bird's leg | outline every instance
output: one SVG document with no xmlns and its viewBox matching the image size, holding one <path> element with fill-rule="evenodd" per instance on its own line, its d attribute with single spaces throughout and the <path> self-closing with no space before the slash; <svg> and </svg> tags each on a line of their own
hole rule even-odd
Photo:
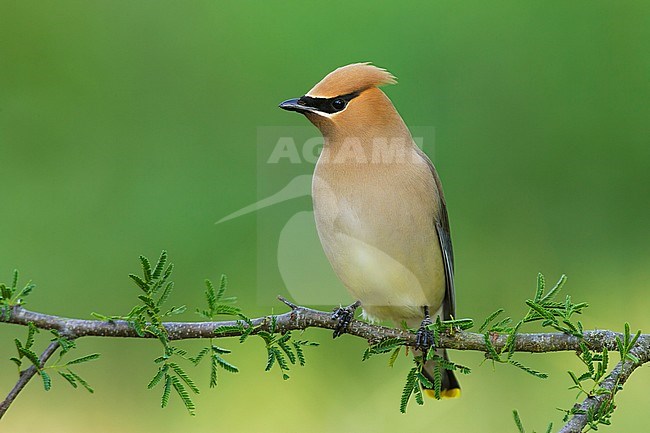
<svg viewBox="0 0 650 433">
<path fill-rule="evenodd" d="M 339 337 L 341 335 L 347 332 L 349 325 L 353 319 L 356 309 L 361 305 L 361 301 L 357 301 L 352 304 L 346 307 L 339 307 L 335 309 L 331 316 L 331 320 L 338 320 L 333 334 L 333 338 Z"/>
<path fill-rule="evenodd" d="M 430 349 L 434 347 L 435 342 L 434 339 L 434 335 L 432 331 L 428 329 L 428 326 L 432 324 L 428 306 L 423 306 L 424 314 L 424 319 L 421 323 L 421 325 L 416 334 L 416 342 L 415 349 L 420 350 L 423 354 L 423 359 L 426 359 L 428 353 Z"/>
</svg>

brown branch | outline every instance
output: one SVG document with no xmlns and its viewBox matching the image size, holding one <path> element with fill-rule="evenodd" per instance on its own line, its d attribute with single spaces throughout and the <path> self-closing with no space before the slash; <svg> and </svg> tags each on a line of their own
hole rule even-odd
<svg viewBox="0 0 650 433">
<path fill-rule="evenodd" d="M 88 336 L 133 338 L 141 338 L 129 323 L 121 320 L 109 321 L 74 319 L 34 312 L 15 306 L 8 318 L 0 316 L 0 322 L 4 322 L 26 326 L 32 322 L 37 328 L 49 330 L 54 329 L 71 338 L 76 338 Z M 275 316 L 276 331 L 281 333 L 310 328 L 334 329 L 337 323 L 331 319 L 331 313 L 290 304 L 291 311 Z M 578 350 L 580 341 L 578 337 L 559 333 L 518 333 L 515 342 L 515 350 L 521 352 L 539 353 Z M 198 322 L 164 322 L 170 340 L 175 340 L 240 336 L 242 332 L 235 330 L 214 334 L 219 328 L 236 326 L 239 321 Z M 415 334 L 402 330 L 353 320 L 348 330 L 348 334 L 362 338 L 371 343 L 387 338 L 401 338 L 410 346 L 415 346 Z M 440 335 L 440 348 L 460 350 L 487 351 L 483 334 L 459 331 Z M 616 337 L 622 338 L 622 334 L 606 330 L 585 331 L 582 341 L 591 349 L 598 351 L 605 347 L 611 350 L 616 350 Z M 271 315 L 250 320 L 254 327 L 252 334 L 271 329 Z M 503 348 L 507 340 L 507 335 L 495 334 L 491 336 L 491 342 L 498 351 Z M 638 342 L 650 343 L 650 335 L 642 334 Z M 144 338 L 157 338 L 152 334 L 145 334 Z"/>
<path fill-rule="evenodd" d="M 20 307 L 13 307 L 9 314 L 0 314 L 0 322 L 26 326 L 31 322 L 39 329 L 56 330 L 70 338 L 91 336 L 133 338 L 157 338 L 152 334 L 138 335 L 130 323 L 122 320 L 109 321 L 73 319 L 33 312 Z M 563 333 L 518 333 L 515 340 L 515 351 L 537 353 L 580 350 L 580 341 L 592 350 L 601 351 L 604 347 L 616 351 L 616 338 L 623 338 L 622 334 L 606 330 L 584 331 L 583 339 Z M 272 322 L 271 317 L 275 317 L 275 331 L 280 333 L 311 328 L 334 329 L 336 325 L 330 313 L 295 305 L 281 298 L 292 310 L 279 315 L 259 317 L 251 320 L 253 328 L 252 334 L 271 330 Z M 642 334 L 633 352 L 640 360 L 636 365 L 629 362 L 617 365 L 602 385 L 612 393 L 588 398 L 579 406 L 585 413 L 591 408 L 596 411 L 605 401 L 610 400 L 637 367 L 650 360 L 650 334 Z M 234 320 L 207 322 L 164 322 L 170 340 L 234 337 L 242 335 L 242 330 L 230 329 L 224 332 L 215 333 L 219 328 L 237 326 L 240 322 Z M 408 345 L 415 346 L 415 334 L 405 331 L 355 320 L 349 325 L 348 334 L 362 338 L 372 343 L 388 338 L 400 338 Z M 484 334 L 461 331 L 442 333 L 439 344 L 441 348 L 487 352 Z M 588 422 L 587 415 L 577 413 L 560 432 L 580 432 Z M 21 378 L 13 391 L 13 399 L 2 403 L 4 412 L 15 397 L 36 372 L 35 367 L 30 376 L 21 374 Z M 499 351 L 506 345 L 507 335 L 493 334 L 490 338 L 494 348 Z M 52 346 L 41 356 L 44 362 L 51 354 L 44 358 Z"/>
</svg>

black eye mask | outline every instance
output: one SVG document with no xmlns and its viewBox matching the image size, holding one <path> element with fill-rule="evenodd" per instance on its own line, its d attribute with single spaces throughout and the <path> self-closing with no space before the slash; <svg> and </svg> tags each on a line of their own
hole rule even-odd
<svg viewBox="0 0 650 433">
<path fill-rule="evenodd" d="M 297 100 L 297 104 L 301 106 L 308 107 L 320 112 L 330 114 L 342 111 L 346 107 L 350 100 L 351 100 L 358 96 L 360 92 L 355 92 L 348 94 L 339 96 L 332 98 L 320 98 L 307 96 L 303 96 Z"/>
</svg>

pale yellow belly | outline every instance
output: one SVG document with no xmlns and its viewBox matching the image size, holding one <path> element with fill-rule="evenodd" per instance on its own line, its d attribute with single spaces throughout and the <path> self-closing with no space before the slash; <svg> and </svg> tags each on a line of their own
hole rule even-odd
<svg viewBox="0 0 650 433">
<path fill-rule="evenodd" d="M 363 309 L 368 316 L 375 319 L 387 319 L 397 321 L 423 318 L 422 306 L 430 306 L 435 313 L 442 302 L 444 294 L 444 275 L 439 255 L 435 244 L 430 246 L 411 245 L 422 254 L 403 254 L 405 251 L 384 250 L 347 234 L 339 232 L 331 236 L 321 237 L 328 257 L 335 271 L 346 287 L 353 298 L 361 301 Z"/>
</svg>

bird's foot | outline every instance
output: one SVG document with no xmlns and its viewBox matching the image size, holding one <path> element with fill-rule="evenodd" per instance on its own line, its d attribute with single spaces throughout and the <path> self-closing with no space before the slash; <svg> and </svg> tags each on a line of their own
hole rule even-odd
<svg viewBox="0 0 650 433">
<path fill-rule="evenodd" d="M 416 342 L 415 349 L 420 350 L 423 354 L 425 359 L 430 350 L 435 347 L 435 341 L 433 332 L 428 328 L 432 323 L 432 321 L 429 314 L 428 307 L 424 307 L 425 314 L 425 318 L 421 323 L 421 325 L 416 334 Z"/>
<path fill-rule="evenodd" d="M 333 334 L 333 338 L 336 338 L 347 332 L 349 325 L 353 319 L 356 310 L 361 304 L 360 300 L 346 307 L 339 307 L 335 309 L 331 316 L 331 320 L 338 320 Z"/>
</svg>

